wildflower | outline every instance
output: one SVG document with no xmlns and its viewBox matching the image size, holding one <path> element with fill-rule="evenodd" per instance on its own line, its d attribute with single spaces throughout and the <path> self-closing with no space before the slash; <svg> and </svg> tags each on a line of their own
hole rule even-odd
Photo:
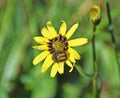
<svg viewBox="0 0 120 98">
<path fill-rule="evenodd" d="M 88 41 L 88 39 L 86 38 L 79 38 L 71 40 L 68 40 L 73 34 L 76 30 L 78 26 L 78 23 L 74 24 L 66 34 L 66 31 L 67 27 L 65 21 L 62 21 L 59 31 L 58 35 L 57 32 L 50 21 L 48 21 L 46 25 L 48 26 L 41 29 L 41 35 L 42 33 L 43 37 L 38 36 L 33 38 L 36 42 L 40 44 L 41 45 L 35 46 L 33 46 L 34 49 L 43 50 L 44 50 L 43 52 L 38 55 L 34 58 L 33 63 L 35 65 L 39 63 L 44 60 L 44 62 L 42 66 L 41 71 L 42 73 L 46 72 L 49 67 L 51 67 L 51 71 L 50 76 L 54 78 L 57 73 L 62 74 L 64 73 L 64 63 L 70 67 L 69 73 L 70 72 L 73 70 L 73 67 L 76 62 L 76 60 L 80 60 L 80 56 L 77 51 L 72 48 L 72 47 L 77 46 L 79 46 L 87 43 Z"/>
<path fill-rule="evenodd" d="M 90 21 L 95 25 L 99 24 L 99 23 L 101 20 L 101 10 L 100 6 L 96 5 L 93 5 L 93 6 L 90 11 Z"/>
</svg>

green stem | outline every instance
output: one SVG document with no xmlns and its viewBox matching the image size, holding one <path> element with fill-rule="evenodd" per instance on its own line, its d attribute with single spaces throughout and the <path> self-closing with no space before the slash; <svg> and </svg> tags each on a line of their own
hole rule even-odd
<svg viewBox="0 0 120 98">
<path fill-rule="evenodd" d="M 108 18 L 109 24 L 109 28 L 108 26 L 110 34 L 112 39 L 113 44 L 116 45 L 116 40 L 114 35 L 113 26 L 111 15 L 110 11 L 109 0 L 106 0 L 106 5 Z M 115 50 L 116 58 L 118 66 L 119 75 L 120 77 L 120 65 L 119 60 L 118 51 L 116 47 L 114 48 Z"/>
<path fill-rule="evenodd" d="M 76 65 L 75 67 L 79 74 L 83 76 L 84 77 L 89 78 L 93 78 L 94 76 L 94 74 L 87 74 L 81 67 L 81 66 Z"/>
<path fill-rule="evenodd" d="M 98 93 L 97 80 L 97 76 L 98 72 L 96 62 L 96 54 L 95 45 L 95 41 L 96 29 L 96 25 L 93 25 L 93 34 L 92 43 L 93 57 L 93 68 L 94 72 L 93 83 L 93 94 L 94 98 L 98 98 Z"/>
<path fill-rule="evenodd" d="M 93 55 L 93 68 L 94 72 L 97 72 L 96 59 L 96 54 L 95 45 L 95 41 L 96 29 L 96 25 L 93 25 L 93 34 L 92 43 Z"/>
</svg>

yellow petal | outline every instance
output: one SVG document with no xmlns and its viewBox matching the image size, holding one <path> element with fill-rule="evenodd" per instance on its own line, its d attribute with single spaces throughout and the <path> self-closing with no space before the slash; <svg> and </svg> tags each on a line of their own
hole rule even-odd
<svg viewBox="0 0 120 98">
<path fill-rule="evenodd" d="M 43 27 L 41 30 L 41 34 L 46 38 L 48 39 L 52 39 L 52 35 L 51 34 L 47 29 L 48 28 Z"/>
<path fill-rule="evenodd" d="M 41 71 L 43 73 L 53 64 L 52 55 L 50 53 L 45 60 L 42 66 Z"/>
<path fill-rule="evenodd" d="M 71 68 L 69 71 L 70 73 L 73 69 L 73 66 L 69 60 L 66 60 L 66 64 Z"/>
<path fill-rule="evenodd" d="M 88 39 L 86 38 L 77 38 L 79 39 L 75 39 L 68 41 L 69 46 L 79 46 L 87 43 L 88 41 Z"/>
<path fill-rule="evenodd" d="M 64 62 L 59 62 L 58 71 L 61 75 L 62 74 L 64 73 Z"/>
<path fill-rule="evenodd" d="M 32 48 L 40 50 L 48 50 L 48 46 L 46 45 L 40 45 L 38 46 L 32 46 Z"/>
<path fill-rule="evenodd" d="M 51 77 L 55 77 L 55 76 L 57 73 L 58 67 L 58 63 L 55 63 L 52 67 L 50 75 Z"/>
<path fill-rule="evenodd" d="M 62 21 L 62 23 L 59 30 L 59 34 L 64 35 L 65 35 L 66 31 L 66 25 L 65 21 Z"/>
<path fill-rule="evenodd" d="M 74 57 L 73 54 L 70 53 L 69 57 L 68 58 L 71 62 L 75 64 L 76 62 Z"/>
<path fill-rule="evenodd" d="M 76 59 L 80 60 L 80 56 L 78 52 L 74 49 L 70 47 L 69 48 L 68 50 L 71 55 Z"/>
<path fill-rule="evenodd" d="M 48 41 L 48 40 L 42 37 L 33 37 L 33 38 L 37 43 L 41 44 L 45 44 L 50 41 Z"/>
<path fill-rule="evenodd" d="M 39 63 L 46 58 L 46 57 L 49 53 L 49 51 L 44 51 L 38 55 L 34 58 L 33 63 L 35 65 Z"/>
<path fill-rule="evenodd" d="M 66 36 L 68 40 L 70 37 L 71 37 L 78 27 L 78 23 L 77 23 L 73 25 L 67 33 Z"/>
<path fill-rule="evenodd" d="M 47 27 L 49 31 L 52 35 L 52 37 L 56 37 L 57 35 L 57 33 L 54 27 L 53 27 L 51 22 L 49 20 L 47 23 Z"/>
<path fill-rule="evenodd" d="M 73 56 L 72 56 L 70 58 L 69 56 L 69 60 L 73 63 L 77 63 L 76 62 Z"/>
</svg>

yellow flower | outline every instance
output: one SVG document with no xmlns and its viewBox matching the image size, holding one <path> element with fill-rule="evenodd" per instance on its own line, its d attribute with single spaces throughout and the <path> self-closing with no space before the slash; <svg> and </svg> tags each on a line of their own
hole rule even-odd
<svg viewBox="0 0 120 98">
<path fill-rule="evenodd" d="M 49 67 L 51 67 L 51 71 L 50 76 L 54 78 L 57 73 L 62 74 L 64 73 L 64 63 L 70 67 L 69 73 L 70 72 L 73 70 L 73 66 L 76 62 L 76 60 L 80 60 L 80 56 L 77 51 L 72 48 L 72 47 L 77 46 L 79 46 L 87 43 L 88 41 L 88 39 L 86 38 L 79 38 L 71 40 L 68 40 L 73 34 L 76 30 L 78 26 L 78 23 L 74 24 L 67 32 L 66 34 L 66 31 L 67 27 L 65 21 L 62 21 L 59 31 L 58 35 L 57 32 L 50 21 L 48 21 L 46 25 L 48 26 L 41 29 L 41 35 L 42 33 L 43 37 L 35 37 L 33 38 L 36 42 L 40 44 L 41 45 L 35 46 L 33 46 L 34 49 L 43 50 L 44 50 L 43 52 L 38 55 L 34 58 L 33 63 L 35 65 L 39 63 L 44 60 L 44 62 L 42 66 L 41 71 L 42 73 L 46 72 Z"/>
</svg>

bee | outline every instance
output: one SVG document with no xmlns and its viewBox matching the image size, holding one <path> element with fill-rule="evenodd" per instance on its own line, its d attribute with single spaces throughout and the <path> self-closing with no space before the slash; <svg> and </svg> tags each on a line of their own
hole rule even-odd
<svg viewBox="0 0 120 98">
<path fill-rule="evenodd" d="M 53 59 L 55 62 L 59 62 L 63 61 L 67 59 L 67 55 L 66 52 L 62 51 L 57 51 L 53 53 Z"/>
</svg>

